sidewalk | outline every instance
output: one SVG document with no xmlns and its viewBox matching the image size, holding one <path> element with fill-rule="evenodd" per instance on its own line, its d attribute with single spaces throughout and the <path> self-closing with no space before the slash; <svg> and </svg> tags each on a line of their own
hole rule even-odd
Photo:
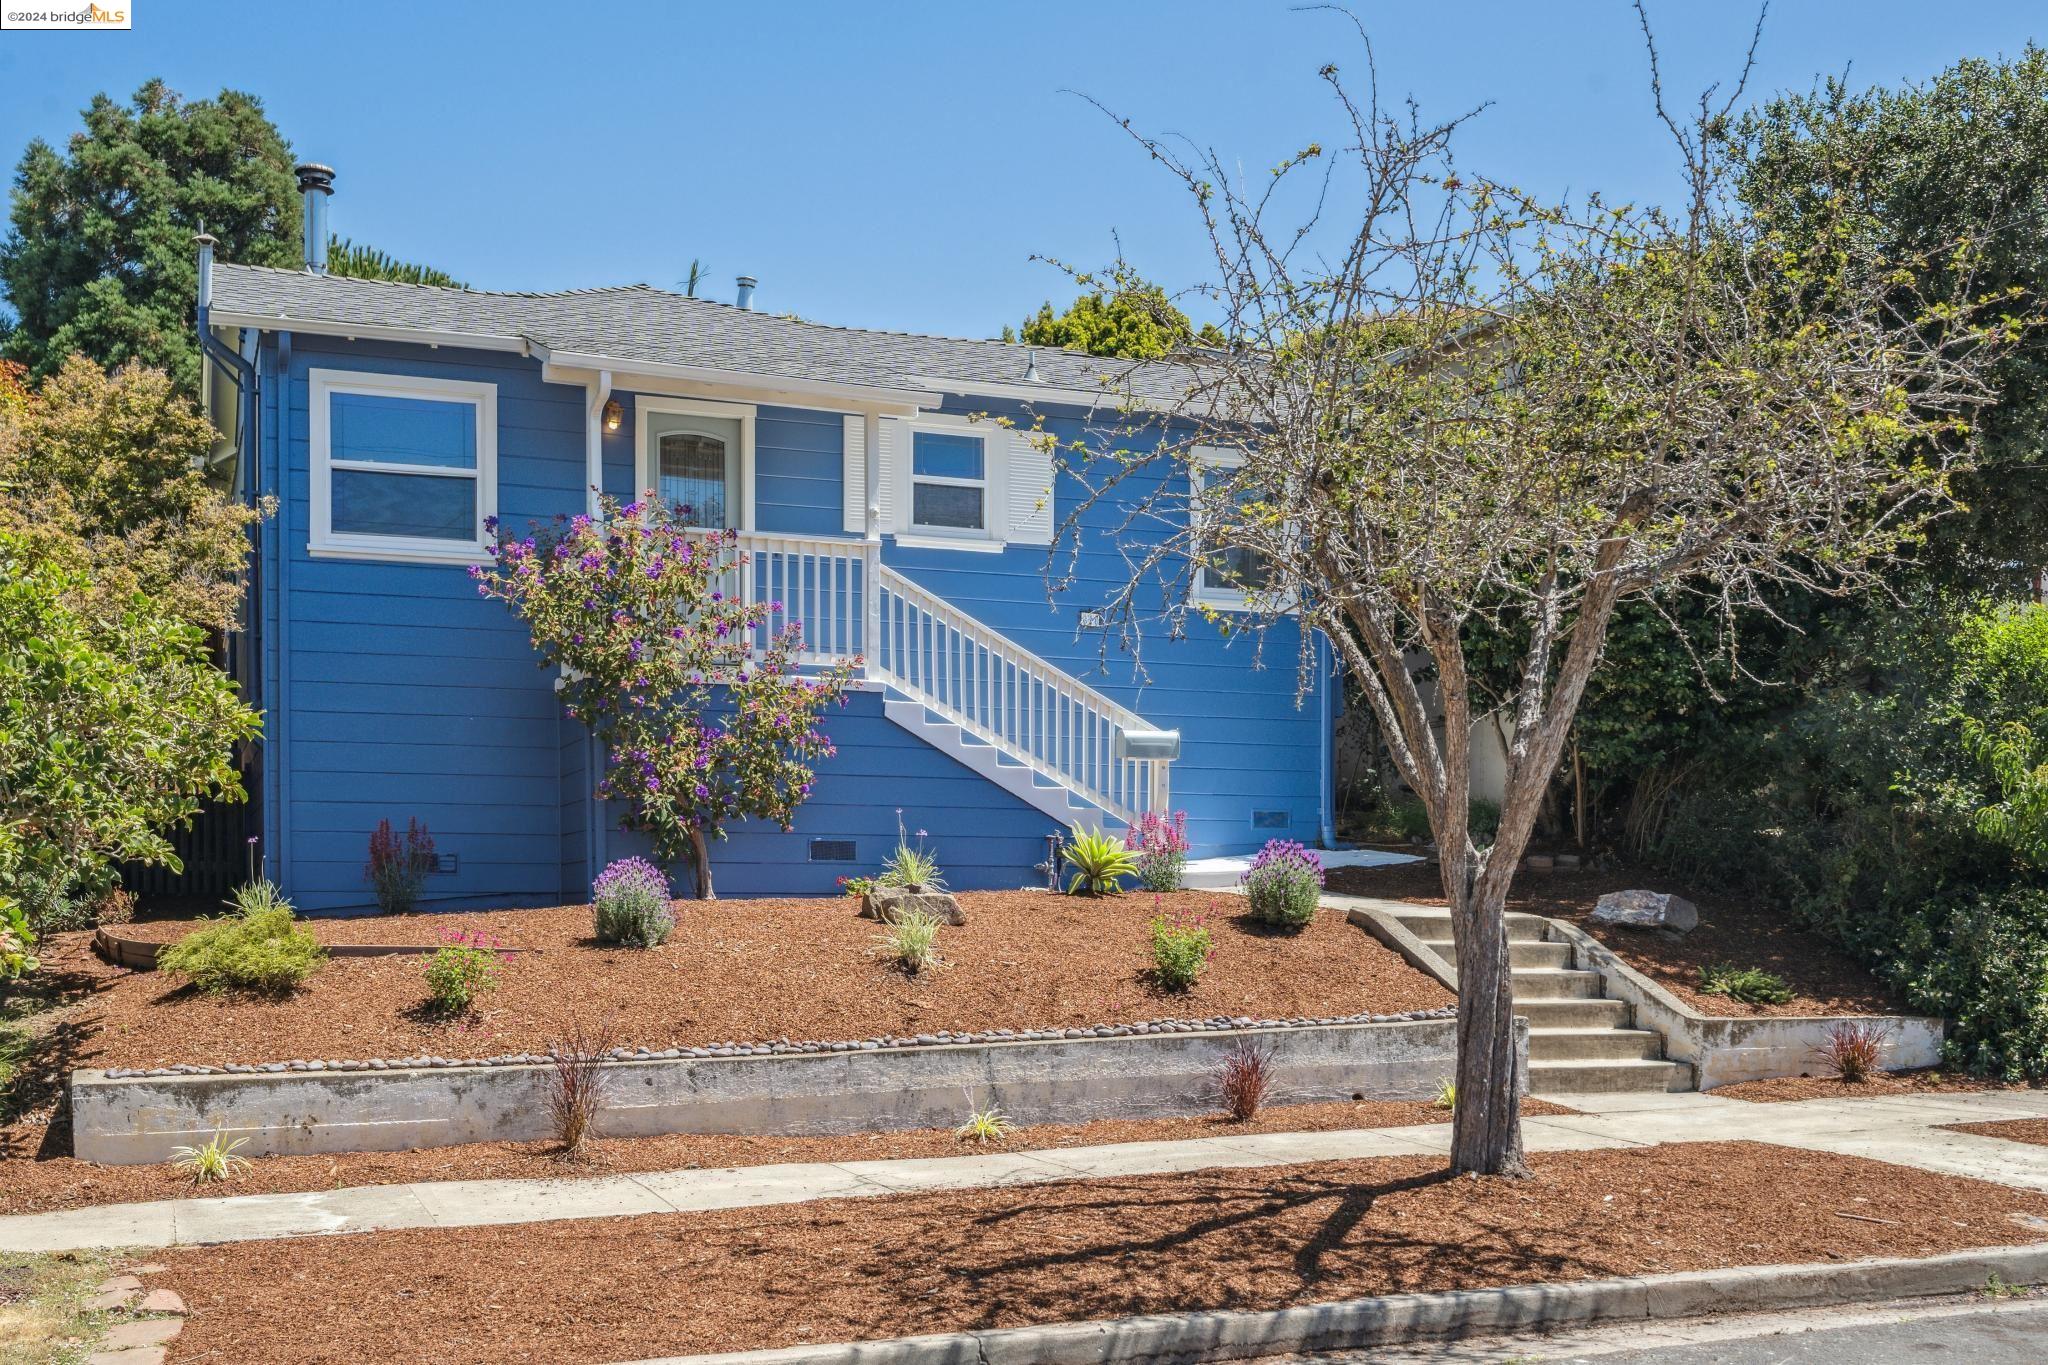
<svg viewBox="0 0 2048 1365">
<path fill-rule="evenodd" d="M 582 1179 L 431 1182 L 307 1193 L 172 1200 L 0 1218 L 0 1252 L 48 1252 L 99 1247 L 152 1247 L 406 1228 L 444 1228 L 681 1212 L 921 1191 L 1039 1183 L 1229 1166 L 1250 1167 L 1386 1156 L 1449 1154 L 1449 1125 L 1200 1139 L 908 1160 L 770 1165 L 726 1170 L 692 1170 Z M 2048 1148 L 1940 1130 L 1942 1124 L 2048 1116 L 2048 1090 L 1754 1104 L 1691 1093 L 1576 1095 L 1564 1099 L 1581 1114 L 1525 1119 L 1525 1144 L 1536 1153 L 1682 1142 L 1749 1140 L 1856 1156 L 2048 1192 Z"/>
</svg>

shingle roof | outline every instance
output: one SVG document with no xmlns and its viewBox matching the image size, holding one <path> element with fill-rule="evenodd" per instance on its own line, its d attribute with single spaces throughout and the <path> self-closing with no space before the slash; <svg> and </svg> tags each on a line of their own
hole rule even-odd
<svg viewBox="0 0 2048 1365">
<path fill-rule="evenodd" d="M 287 269 L 221 264 L 214 267 L 212 306 L 216 313 L 268 322 L 411 329 L 531 343 L 551 353 L 603 356 L 614 361 L 696 366 L 762 377 L 901 389 L 926 389 L 930 378 L 1005 386 L 1028 385 L 1027 368 L 1035 362 L 1040 386 L 1113 395 L 1127 392 L 1142 402 L 1162 403 L 1185 393 L 1190 373 L 1179 365 L 1143 364 L 1016 344 L 839 327 L 759 313 L 640 285 L 553 293 L 503 293 L 357 279 Z"/>
</svg>

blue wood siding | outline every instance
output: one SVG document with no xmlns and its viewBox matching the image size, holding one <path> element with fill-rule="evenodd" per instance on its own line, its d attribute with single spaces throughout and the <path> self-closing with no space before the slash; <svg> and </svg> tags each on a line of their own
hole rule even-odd
<svg viewBox="0 0 2048 1365">
<path fill-rule="evenodd" d="M 273 334 L 264 345 L 262 489 L 279 497 L 279 514 L 262 529 L 262 694 L 268 707 L 260 794 L 267 865 L 304 910 L 344 910 L 371 903 L 361 872 L 369 833 L 379 819 L 422 818 L 458 869 L 429 879 L 428 901 L 453 906 L 583 900 L 594 869 L 639 847 L 590 801 L 590 745 L 581 727 L 566 721 L 520 623 L 502 605 L 480 598 L 463 567 L 316 558 L 307 554 L 310 368 L 346 369 L 490 382 L 498 388 L 498 515 L 510 530 L 583 507 L 583 390 L 543 383 L 539 363 L 511 355 Z M 1145 685 L 1127 657 L 1100 658 L 1101 636 L 1077 632 L 1080 610 L 1103 602 L 1123 564 L 1109 540 L 1119 515 L 1104 508 L 1087 529 L 1075 589 L 1047 603 L 1044 547 L 1013 546 L 998 554 L 884 546 L 888 563 L 1028 649 L 1184 737 L 1173 775 L 1173 805 L 1187 809 L 1197 853 L 1249 850 L 1277 833 L 1314 841 L 1323 811 L 1328 684 L 1296 706 L 1292 627 L 1257 645 L 1197 621 L 1186 640 L 1147 639 Z M 957 887 L 1035 884 L 1052 820 L 886 720 L 878 694 L 862 691 L 826 720 L 838 748 L 792 833 L 744 824 L 714 852 L 722 895 L 831 892 L 838 876 L 872 872 L 895 841 L 898 806 L 908 829 L 925 828 Z M 841 535 L 843 418 L 836 412 L 764 405 L 756 410 L 755 525 L 766 532 Z M 603 440 L 605 490 L 624 499 L 634 495 L 633 392 L 620 391 L 626 422 Z M 855 863 L 810 863 L 811 838 L 853 839 Z M 1077 415 L 1048 423 L 1065 440 L 1084 434 Z M 1057 494 L 1063 512 L 1080 491 L 1064 481 Z M 1256 828 L 1260 812 L 1285 823 Z"/>
</svg>

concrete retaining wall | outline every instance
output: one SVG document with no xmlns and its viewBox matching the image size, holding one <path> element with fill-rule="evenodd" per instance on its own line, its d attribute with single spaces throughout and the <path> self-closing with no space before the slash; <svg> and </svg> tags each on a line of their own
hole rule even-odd
<svg viewBox="0 0 2048 1365">
<path fill-rule="evenodd" d="M 1576 967 L 1601 973 L 1605 995 L 1631 1004 L 1635 1026 L 1662 1033 L 1668 1058 L 1692 1064 L 1701 1092 L 1744 1081 L 1817 1073 L 1820 1067 L 1813 1050 L 1825 1042 L 1829 1029 L 1840 1023 L 1860 1020 L 1889 1026 L 1892 1034 L 1881 1065 L 1888 1070 L 1933 1066 L 1940 1061 L 1945 1025 L 1941 1019 L 1915 1016 L 1709 1016 L 1700 1014 L 1575 925 L 1551 919 L 1547 931 L 1552 940 L 1571 943 Z"/>
<path fill-rule="evenodd" d="M 1274 1100 L 1425 1099 L 1454 1071 L 1455 1021 L 1426 1021 L 1144 1035 L 1108 1038 L 913 1047 L 892 1050 L 608 1062 L 612 1093 L 599 1129 L 612 1137 L 674 1133 L 835 1134 L 957 1125 L 972 1109 L 995 1103 L 1018 1124 L 1211 1113 L 1217 1064 L 1242 1039 L 1271 1050 L 1276 1073 Z M 101 1071 L 75 1071 L 71 1089 L 74 1152 L 82 1160 L 110 1164 L 163 1162 L 174 1147 L 222 1135 L 247 1139 L 244 1155 L 413 1149 L 492 1140 L 539 1140 L 552 1135 L 541 1100 L 550 1067 L 522 1064 L 351 1072 L 109 1077 Z M 1516 1044 L 1526 1062 L 1526 1033 Z"/>
</svg>

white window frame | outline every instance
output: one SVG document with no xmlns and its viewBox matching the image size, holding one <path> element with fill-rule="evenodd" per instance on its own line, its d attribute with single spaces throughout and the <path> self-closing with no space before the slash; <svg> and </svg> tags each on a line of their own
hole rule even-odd
<svg viewBox="0 0 2048 1365">
<path fill-rule="evenodd" d="M 1244 454 L 1239 448 L 1220 446 L 1195 446 L 1190 453 L 1189 473 L 1191 486 L 1198 503 L 1205 486 L 1204 471 L 1209 470 L 1236 470 L 1244 465 Z M 1195 565 L 1194 600 L 1201 605 L 1227 611 L 1244 611 L 1254 609 L 1249 597 L 1241 588 L 1210 584 L 1206 559 L 1198 557 Z"/>
<path fill-rule="evenodd" d="M 631 501 L 637 501 L 647 490 L 659 488 L 657 460 L 647 416 L 658 414 L 737 420 L 740 428 L 739 511 L 738 531 L 749 532 L 756 530 L 755 475 L 756 405 L 639 394 L 635 395 L 635 485 Z"/>
<path fill-rule="evenodd" d="M 484 522 L 497 514 L 497 386 L 491 383 L 419 376 L 315 368 L 309 372 L 310 430 L 310 509 L 309 554 L 315 557 L 440 564 L 472 564 L 488 562 L 491 539 Z M 474 469 L 333 458 L 331 400 L 335 394 L 357 394 L 471 404 L 476 409 L 476 460 Z M 413 536 L 334 532 L 332 526 L 331 481 L 334 469 L 476 480 L 476 535 L 469 541 Z"/>
<path fill-rule="evenodd" d="M 897 472 L 898 544 L 946 548 L 999 548 L 1006 537 L 1005 510 L 997 490 L 1007 489 L 1005 456 L 1008 429 L 990 420 L 950 414 L 922 413 L 902 423 L 902 451 Z M 915 475 L 915 436 L 920 432 L 972 437 L 982 442 L 983 476 L 979 479 Z M 979 488 L 982 494 L 983 524 L 980 529 L 933 526 L 915 522 L 915 485 L 920 482 L 946 486 Z"/>
</svg>

